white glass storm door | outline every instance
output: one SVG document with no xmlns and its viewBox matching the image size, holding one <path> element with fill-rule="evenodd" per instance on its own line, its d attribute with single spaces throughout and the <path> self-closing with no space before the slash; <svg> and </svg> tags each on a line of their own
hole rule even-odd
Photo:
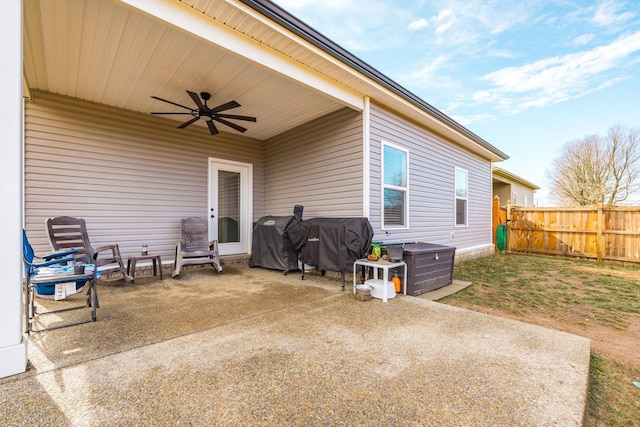
<svg viewBox="0 0 640 427">
<path fill-rule="evenodd" d="M 209 240 L 218 240 L 220 255 L 225 255 L 249 253 L 252 225 L 252 165 L 248 164 L 217 159 L 209 159 Z"/>
</svg>

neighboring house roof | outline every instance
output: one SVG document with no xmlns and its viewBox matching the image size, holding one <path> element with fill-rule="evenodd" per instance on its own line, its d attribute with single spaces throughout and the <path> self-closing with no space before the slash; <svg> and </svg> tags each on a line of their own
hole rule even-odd
<svg viewBox="0 0 640 427">
<path fill-rule="evenodd" d="M 516 183 L 524 187 L 529 188 L 532 190 L 536 190 L 540 189 L 540 187 L 510 172 L 498 167 L 494 165 L 492 170 L 493 180 L 497 181 L 511 184 Z"/>
<path fill-rule="evenodd" d="M 264 140 L 345 107 L 360 111 L 366 110 L 366 98 L 386 107 L 486 159 L 493 161 L 504 160 L 509 156 L 271 2 L 264 0 L 120 0 L 94 0 L 90 2 L 56 2 L 34 0 L 24 3 L 24 77 L 27 97 L 30 91 L 45 91 L 137 112 L 166 111 L 166 105 L 149 97 L 153 95 L 181 104 L 192 104 L 185 90 L 212 92 L 211 106 L 234 99 L 242 104 L 232 113 L 258 117 L 257 122 L 250 125 L 244 136 Z M 158 123 L 163 123 L 179 117 L 157 117 Z"/>
</svg>

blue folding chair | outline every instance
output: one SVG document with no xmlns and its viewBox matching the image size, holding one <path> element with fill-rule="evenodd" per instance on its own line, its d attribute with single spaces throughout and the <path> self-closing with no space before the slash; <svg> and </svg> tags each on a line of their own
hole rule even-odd
<svg viewBox="0 0 640 427">
<path fill-rule="evenodd" d="M 95 264 L 77 264 L 74 255 L 79 251 L 75 249 L 48 254 L 41 257 L 36 256 L 24 230 L 23 231 L 23 258 L 25 269 L 26 285 L 25 308 L 26 332 L 39 332 L 71 326 L 97 320 L 97 310 L 99 306 L 97 292 L 97 276 Z M 64 323 L 38 329 L 34 326 L 37 316 L 76 310 L 85 308 L 91 308 L 90 319 Z M 35 302 L 35 297 L 59 301 L 65 299 L 69 295 L 80 292 L 87 285 L 87 299 L 84 305 L 67 306 L 58 309 L 46 311 L 38 311 Z M 44 260 L 41 262 L 34 262 L 36 258 Z"/>
</svg>

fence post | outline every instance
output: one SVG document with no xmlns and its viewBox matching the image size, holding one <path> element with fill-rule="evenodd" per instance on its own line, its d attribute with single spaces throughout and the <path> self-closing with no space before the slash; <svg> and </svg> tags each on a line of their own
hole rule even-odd
<svg viewBox="0 0 640 427">
<path fill-rule="evenodd" d="M 494 250 L 497 254 L 498 250 L 496 244 L 496 239 L 497 229 L 500 224 L 500 200 L 498 195 L 495 195 L 493 199 L 492 210 L 492 241 L 494 245 Z"/>
<path fill-rule="evenodd" d="M 596 246 L 596 250 L 597 262 L 601 263 L 603 255 L 603 248 L 604 244 L 603 239 L 603 223 L 604 225 L 603 216 L 603 204 L 598 202 L 597 207 L 597 231 Z"/>
<path fill-rule="evenodd" d="M 506 217 L 505 221 L 507 226 L 507 249 L 506 247 L 507 252 L 510 252 L 514 244 L 515 244 L 516 236 L 513 230 L 513 222 L 511 221 L 512 217 L 512 213 L 511 211 L 512 207 L 511 205 L 511 201 L 509 198 L 506 205 Z"/>
</svg>

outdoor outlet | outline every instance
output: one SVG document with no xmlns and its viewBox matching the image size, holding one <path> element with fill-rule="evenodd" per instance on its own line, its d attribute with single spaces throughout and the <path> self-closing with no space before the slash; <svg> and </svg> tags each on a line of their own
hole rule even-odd
<svg viewBox="0 0 640 427">
<path fill-rule="evenodd" d="M 451 231 L 449 235 L 449 239 L 450 241 L 454 240 L 454 233 L 452 232 Z"/>
</svg>

